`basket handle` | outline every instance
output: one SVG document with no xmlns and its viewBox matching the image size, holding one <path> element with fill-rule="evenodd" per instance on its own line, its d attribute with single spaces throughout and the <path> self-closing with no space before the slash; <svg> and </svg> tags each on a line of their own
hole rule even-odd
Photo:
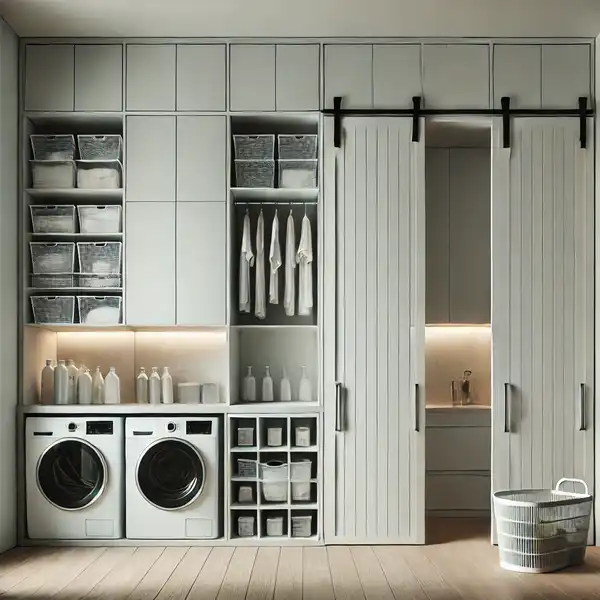
<svg viewBox="0 0 600 600">
<path fill-rule="evenodd" d="M 589 495 L 589 492 L 587 484 L 583 480 L 574 478 L 562 478 L 556 483 L 555 490 L 558 491 L 563 483 L 568 482 L 574 483 L 582 485 L 585 491 L 585 495 Z"/>
</svg>

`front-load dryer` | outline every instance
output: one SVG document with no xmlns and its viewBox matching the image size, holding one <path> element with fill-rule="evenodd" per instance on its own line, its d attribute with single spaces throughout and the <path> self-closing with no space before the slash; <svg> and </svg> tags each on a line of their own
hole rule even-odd
<svg viewBox="0 0 600 600">
<path fill-rule="evenodd" d="M 26 422 L 25 458 L 27 531 L 29 538 L 40 539 L 80 540 L 87 539 L 110 539 L 123 537 L 122 525 L 123 467 L 123 419 L 110 417 L 103 418 L 78 416 L 68 417 L 27 417 Z"/>
<path fill-rule="evenodd" d="M 219 495 L 220 491 L 219 458 L 219 417 L 188 417 L 174 415 L 170 417 L 127 417 L 125 426 L 126 432 L 125 450 L 126 456 L 126 537 L 130 539 L 212 539 L 220 536 L 220 526 Z"/>
</svg>

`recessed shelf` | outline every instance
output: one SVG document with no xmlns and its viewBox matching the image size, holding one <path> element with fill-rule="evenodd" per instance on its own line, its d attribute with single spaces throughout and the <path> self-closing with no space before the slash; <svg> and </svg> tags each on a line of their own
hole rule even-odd
<svg viewBox="0 0 600 600">
<path fill-rule="evenodd" d="M 84 233 L 31 233 L 31 238 L 36 241 L 117 241 L 121 241 L 123 237 L 123 233 L 96 233 L 92 234 Z"/>
<path fill-rule="evenodd" d="M 283 203 L 296 201 L 301 204 L 305 202 L 318 200 L 319 192 L 318 188 L 291 189 L 287 188 L 242 188 L 232 187 L 231 192 L 235 201 L 253 201 L 258 202 L 262 201 L 275 202 L 277 201 Z"/>
<path fill-rule="evenodd" d="M 291 453 L 292 452 L 318 452 L 318 446 L 314 446 L 302 447 L 294 446 L 290 448 Z"/>
<path fill-rule="evenodd" d="M 255 503 L 242 503 L 236 502 L 238 503 L 232 503 L 231 505 L 231 509 L 236 510 L 257 510 L 259 506 Z"/>
<path fill-rule="evenodd" d="M 66 294 L 81 293 L 85 295 L 89 295 L 98 296 L 118 294 L 123 292 L 123 288 L 99 288 L 81 287 L 59 288 L 47 288 L 29 287 L 26 292 L 33 294 L 50 294 L 56 296 Z"/>
<path fill-rule="evenodd" d="M 252 452 L 256 453 L 259 449 L 255 446 L 236 446 L 231 448 L 232 453 L 233 452 L 241 453 L 248 452 Z"/>
<path fill-rule="evenodd" d="M 222 404 L 218 405 L 163 404 L 158 405 L 129 403 L 120 403 L 122 404 L 108 405 L 30 405 L 20 406 L 19 409 L 23 414 L 125 414 L 137 414 L 141 413 L 148 414 L 216 414 L 225 412 L 226 405 Z"/>
<path fill-rule="evenodd" d="M 233 476 L 229 479 L 233 482 L 256 482 L 258 481 L 258 477 L 247 477 Z"/>
<path fill-rule="evenodd" d="M 312 413 L 320 409 L 319 402 L 260 402 L 258 403 L 248 403 L 232 404 L 229 411 L 233 414 L 262 414 L 267 413 L 271 415 L 299 414 L 304 413 Z"/>
<path fill-rule="evenodd" d="M 29 188 L 25 190 L 28 195 L 33 198 L 46 199 L 62 199 L 80 202 L 84 200 L 92 200 L 96 201 L 103 200 L 122 200 L 123 196 L 123 188 L 113 189 L 93 189 L 71 188 L 50 189 L 36 188 Z"/>
<path fill-rule="evenodd" d="M 77 323 L 61 325 L 59 324 L 44 324 L 28 323 L 26 326 L 46 329 L 58 332 L 74 332 L 83 331 L 88 332 L 97 330 L 100 331 L 121 331 L 144 332 L 152 332 L 156 333 L 167 332 L 182 333 L 186 332 L 195 333 L 210 333 L 214 334 L 218 333 L 223 335 L 224 344 L 226 340 L 225 331 L 225 326 L 221 327 L 212 327 L 200 326 L 196 327 L 184 326 L 137 326 L 124 324 L 107 326 L 97 325 L 89 325 Z M 100 289 L 102 288 L 86 288 L 87 290 Z M 99 293 L 95 295 L 103 295 Z"/>
<path fill-rule="evenodd" d="M 287 452 L 289 448 L 287 447 L 289 446 L 280 446 L 278 447 L 268 446 L 266 447 L 260 447 L 259 450 L 260 453 L 279 452 Z"/>
<path fill-rule="evenodd" d="M 35 111 L 31 112 L 27 112 L 23 115 L 37 126 L 51 127 L 53 133 L 70 133 L 74 131 L 78 133 L 87 133 L 90 131 L 95 134 L 100 133 L 98 127 L 102 127 L 102 133 L 122 133 L 123 123 L 123 116 L 122 112 L 75 112 L 67 111 L 63 112 L 43 111 Z M 94 130 L 88 130 L 91 126 Z"/>
<path fill-rule="evenodd" d="M 300 324 L 280 325 L 276 324 L 270 325 L 265 324 L 263 325 L 232 325 L 231 327 L 234 329 L 245 330 L 243 329 L 256 330 L 264 329 L 267 330 L 287 329 L 306 330 L 317 330 L 319 326 L 308 324 Z"/>
</svg>

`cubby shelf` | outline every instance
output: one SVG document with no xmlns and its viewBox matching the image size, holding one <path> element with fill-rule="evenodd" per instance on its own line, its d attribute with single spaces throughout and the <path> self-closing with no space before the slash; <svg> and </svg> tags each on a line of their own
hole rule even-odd
<svg viewBox="0 0 600 600">
<path fill-rule="evenodd" d="M 28 195 L 33 198 L 49 199 L 67 199 L 78 202 L 84 199 L 91 199 L 95 203 L 99 200 L 110 200 L 121 201 L 123 197 L 123 189 L 93 189 L 71 188 L 50 189 L 38 188 L 29 188 L 25 190 Z"/>
<path fill-rule="evenodd" d="M 111 241 L 120 241 L 124 238 L 122 233 L 96 233 L 92 234 L 82 233 L 30 233 L 32 241 L 100 241 L 104 242 Z"/>
<path fill-rule="evenodd" d="M 319 190 L 315 188 L 292 189 L 288 188 L 238 188 L 234 187 L 230 190 L 235 201 L 267 201 L 271 202 L 278 201 L 283 204 L 296 201 L 299 203 L 318 200 Z"/>
</svg>

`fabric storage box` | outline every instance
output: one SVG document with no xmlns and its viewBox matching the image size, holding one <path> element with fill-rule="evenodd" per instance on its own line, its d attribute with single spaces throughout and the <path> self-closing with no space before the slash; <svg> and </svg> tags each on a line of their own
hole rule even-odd
<svg viewBox="0 0 600 600">
<path fill-rule="evenodd" d="M 287 502 L 288 496 L 288 482 L 287 481 L 279 481 L 263 482 L 261 483 L 263 498 L 265 502 Z"/>
<path fill-rule="evenodd" d="M 233 135 L 235 160 L 274 160 L 275 135 Z"/>
<path fill-rule="evenodd" d="M 310 428 L 300 426 L 295 428 L 295 445 L 298 447 L 310 447 Z"/>
<path fill-rule="evenodd" d="M 279 160 L 279 188 L 298 189 L 317 188 L 317 160 L 307 160 L 303 161 L 291 160 Z"/>
<path fill-rule="evenodd" d="M 312 461 L 309 459 L 303 459 L 291 463 L 291 477 L 292 481 L 310 481 L 311 477 L 312 469 Z"/>
<path fill-rule="evenodd" d="M 76 170 L 74 161 L 30 161 L 32 172 L 32 182 L 33 188 L 40 189 L 71 189 L 75 187 Z"/>
<path fill-rule="evenodd" d="M 260 466 L 261 479 L 264 481 L 288 481 L 289 468 L 287 463 L 275 460 L 272 460 L 265 463 L 261 463 Z"/>
<path fill-rule="evenodd" d="M 30 209 L 33 233 L 76 233 L 75 206 L 49 206 L 31 205 Z"/>
<path fill-rule="evenodd" d="M 83 189 L 117 189 L 121 188 L 121 164 L 119 160 L 109 161 L 85 161 L 79 160 L 77 163 L 77 187 Z"/>
<path fill-rule="evenodd" d="M 75 297 L 71 296 L 31 296 L 31 300 L 34 322 L 38 324 L 73 324 L 74 320 L 75 301 Z"/>
<path fill-rule="evenodd" d="M 292 522 L 292 537 L 310 537 L 312 533 L 312 516 L 309 515 L 305 516 L 292 516 L 291 520 Z"/>
<path fill-rule="evenodd" d="M 121 233 L 121 206 L 77 206 L 79 218 L 80 228 L 80 232 L 88 234 L 99 233 Z"/>
<path fill-rule="evenodd" d="M 121 158 L 122 139 L 121 135 L 78 135 L 77 138 L 80 156 L 82 160 L 117 160 Z"/>
<path fill-rule="evenodd" d="M 274 161 L 263 161 L 241 160 L 235 160 L 236 186 L 243 188 L 274 188 L 274 183 L 275 165 Z"/>
<path fill-rule="evenodd" d="M 238 458 L 237 461 L 237 466 L 238 476 L 241 477 L 255 478 L 257 475 L 257 460 Z"/>
<path fill-rule="evenodd" d="M 201 385 L 196 382 L 186 382 L 182 383 L 179 383 L 177 387 L 178 391 L 178 402 L 182 404 L 199 404 L 201 397 Z"/>
<path fill-rule="evenodd" d="M 122 298 L 119 296 L 77 296 L 79 312 L 79 316 L 81 324 L 108 325 L 118 325 L 121 321 L 121 310 Z"/>
<path fill-rule="evenodd" d="M 308 160 L 317 159 L 317 135 L 278 135 L 278 155 L 280 160 Z"/>
<path fill-rule="evenodd" d="M 253 503 L 254 499 L 253 488 L 249 486 L 240 486 L 238 490 L 238 502 L 244 504 Z"/>
<path fill-rule="evenodd" d="M 292 500 L 297 501 L 305 502 L 309 502 L 311 498 L 311 486 L 310 482 L 292 482 L 291 486 L 291 490 Z"/>
<path fill-rule="evenodd" d="M 251 537 L 255 535 L 255 517 L 251 516 L 240 516 L 237 521 L 238 525 L 238 537 Z"/>
<path fill-rule="evenodd" d="M 272 447 L 279 447 L 283 445 L 283 429 L 280 427 L 268 427 L 267 430 L 267 446 Z"/>
<path fill-rule="evenodd" d="M 75 275 L 72 273 L 64 273 L 60 274 L 31 274 L 31 286 L 34 288 L 57 289 L 74 287 L 75 283 Z"/>
<path fill-rule="evenodd" d="M 86 274 L 82 273 L 76 275 L 77 281 L 77 286 L 83 288 L 98 289 L 117 288 L 121 287 L 121 274 Z"/>
<path fill-rule="evenodd" d="M 79 272 L 87 274 L 113 274 L 121 272 L 121 264 L 122 242 L 79 242 L 77 245 L 78 249 L 79 265 Z"/>
<path fill-rule="evenodd" d="M 34 160 L 39 161 L 72 161 L 75 157 L 75 140 L 73 135 L 46 135 L 34 134 L 30 136 Z"/>
<path fill-rule="evenodd" d="M 278 517 L 268 517 L 266 520 L 266 535 L 269 537 L 279 537 L 283 536 L 283 523 L 284 519 L 282 515 Z"/>
<path fill-rule="evenodd" d="M 237 430 L 237 446 L 254 446 L 254 428 L 248 427 L 239 427 Z"/>
<path fill-rule="evenodd" d="M 64 273 L 73 273 L 74 269 L 75 245 L 73 242 L 58 242 L 54 243 L 30 242 L 30 249 L 32 261 L 32 269 L 34 274 Z"/>
</svg>

